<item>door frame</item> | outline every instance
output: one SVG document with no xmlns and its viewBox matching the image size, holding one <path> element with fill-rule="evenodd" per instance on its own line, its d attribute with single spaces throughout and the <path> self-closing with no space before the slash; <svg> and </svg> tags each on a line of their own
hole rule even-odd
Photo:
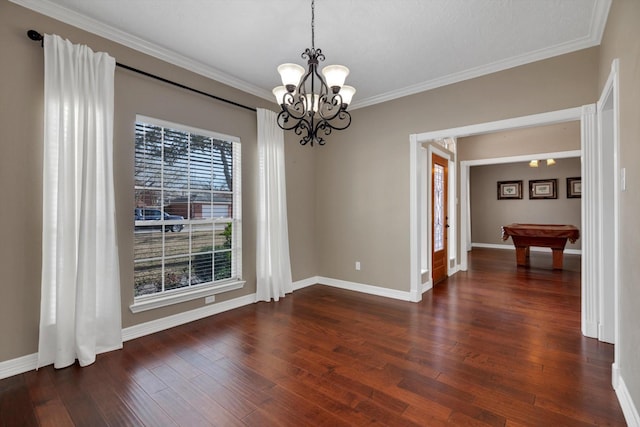
<svg viewBox="0 0 640 427">
<path fill-rule="evenodd" d="M 596 119 L 596 104 L 589 104 L 584 106 L 491 122 L 449 129 L 440 130 L 410 135 L 410 289 L 414 301 L 421 301 L 421 270 L 423 225 L 419 219 L 424 215 L 429 216 L 424 199 L 426 192 L 423 187 L 425 180 L 424 162 L 420 162 L 422 146 L 425 142 L 448 137 L 459 137 L 573 121 L 581 121 L 581 145 L 583 194 L 581 199 L 582 221 L 582 258 L 581 328 L 583 335 L 596 338 L 599 312 L 598 294 L 602 284 L 600 273 L 601 261 L 597 253 L 600 244 L 598 208 L 601 196 L 595 183 L 599 182 L 598 177 L 599 165 L 598 148 L 600 144 L 597 134 Z M 461 170 L 460 214 L 464 220 L 460 221 L 456 224 L 458 240 L 457 247 L 461 248 L 459 257 L 456 254 L 456 262 L 459 270 L 467 271 L 467 246 L 469 231 L 466 219 L 469 211 L 468 168 Z M 452 198 L 457 198 L 457 194 L 453 194 Z"/>
<path fill-rule="evenodd" d="M 431 175 L 429 171 L 430 157 L 433 152 L 449 160 L 448 182 L 450 226 L 449 233 L 448 257 L 450 262 L 451 254 L 455 254 L 457 250 L 457 227 L 456 222 L 457 178 L 455 156 L 432 142 L 437 138 L 418 139 L 419 134 L 412 134 L 410 138 L 410 247 L 410 292 L 409 301 L 418 302 L 422 300 L 422 294 L 432 288 L 433 284 L 431 276 L 431 243 L 428 237 L 432 220 L 429 209 L 429 205 L 431 198 Z M 457 261 L 456 266 L 448 269 L 449 277 L 457 271 Z"/>
<path fill-rule="evenodd" d="M 433 227 L 432 208 L 432 200 L 433 196 L 432 186 L 433 186 L 431 169 L 433 153 L 447 160 L 447 209 L 450 227 L 447 231 L 448 237 L 446 260 L 448 277 L 454 274 L 457 270 L 451 268 L 451 264 L 452 254 L 455 254 L 457 245 L 455 244 L 456 236 L 455 228 L 450 225 L 456 223 L 455 206 L 454 200 L 456 193 L 456 168 L 455 161 L 452 161 L 452 153 L 445 150 L 437 145 L 431 143 L 427 145 L 425 159 L 426 176 L 425 213 L 421 219 L 427 223 L 423 229 L 423 236 L 426 244 L 422 244 L 425 248 L 424 261 L 421 267 L 421 276 L 427 275 L 427 281 L 422 283 L 421 294 L 433 287 L 432 254 L 432 239 L 428 236 Z"/>
<path fill-rule="evenodd" d="M 597 130 L 597 155 L 599 161 L 595 164 L 598 176 L 598 181 L 594 183 L 598 188 L 600 199 L 607 189 L 613 189 L 613 210 L 604 210 L 602 202 L 597 205 L 599 244 L 608 236 L 612 241 L 613 254 L 604 254 L 603 244 L 598 245 L 600 265 L 598 279 L 601 284 L 599 289 L 597 337 L 599 340 L 610 341 L 613 335 L 614 349 L 614 361 L 612 365 L 612 385 L 617 391 L 620 379 L 619 355 L 620 341 L 619 307 L 620 267 L 619 257 L 620 251 L 620 192 L 626 191 L 625 170 L 620 168 L 619 85 L 619 59 L 615 58 L 612 62 L 609 75 L 596 106 Z M 604 286 L 613 277 L 613 295 L 607 295 L 608 289 Z M 601 154 L 607 150 L 613 155 L 609 157 Z M 608 323 L 607 330 L 603 330 L 603 323 Z M 613 322 L 613 334 L 610 332 Z"/>
</svg>

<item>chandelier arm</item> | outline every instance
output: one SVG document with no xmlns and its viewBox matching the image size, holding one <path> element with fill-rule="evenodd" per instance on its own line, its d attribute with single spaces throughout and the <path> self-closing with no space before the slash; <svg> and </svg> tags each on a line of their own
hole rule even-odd
<svg viewBox="0 0 640 427">
<path fill-rule="evenodd" d="M 300 82 L 296 89 L 296 92 L 300 98 L 300 100 L 306 102 L 307 89 L 306 88 L 306 83 L 309 78 L 312 74 L 311 67 L 310 70 L 304 75 L 300 81 Z M 312 67 L 312 65 L 309 66 Z"/>
<path fill-rule="evenodd" d="M 345 122 L 342 126 L 337 123 L 333 123 L 326 120 L 320 120 L 316 125 L 314 129 L 314 135 L 319 139 L 319 134 L 321 130 L 326 136 L 330 135 L 333 130 L 338 130 L 338 131 L 346 129 L 350 125 L 351 121 L 351 117 L 348 113 L 344 112 L 345 114 L 341 119 L 339 123 Z"/>
<path fill-rule="evenodd" d="M 293 130 L 295 134 L 302 137 L 299 141 L 300 145 L 305 145 L 308 143 L 312 146 L 315 139 L 313 128 L 313 124 L 309 122 L 306 118 L 301 119 L 297 121 L 290 126 L 285 125 L 287 119 L 282 117 L 286 116 L 285 112 L 283 111 L 279 113 L 277 122 L 279 126 L 285 130 Z"/>
<path fill-rule="evenodd" d="M 315 81 L 316 77 L 319 80 L 320 84 L 320 90 L 317 92 L 320 98 L 324 97 L 326 100 L 326 97 L 328 93 L 328 87 L 324 79 L 319 73 L 316 65 L 313 69 L 313 77 Z"/>
<path fill-rule="evenodd" d="M 327 122 L 331 127 L 334 130 L 344 130 L 350 126 L 351 122 L 351 117 L 350 113 L 344 110 L 339 113 L 338 118 L 338 122 L 333 121 L 331 122 L 327 121 Z M 344 123 L 342 122 L 346 123 L 343 125 L 333 124 L 335 123 Z"/>
<path fill-rule="evenodd" d="M 319 135 L 321 130 L 323 132 L 325 136 L 326 136 L 330 135 L 333 129 L 331 125 L 327 122 L 323 120 L 318 122 L 314 131 L 314 133 L 318 139 L 322 139 Z"/>
<path fill-rule="evenodd" d="M 313 134 L 313 141 L 314 141 L 319 145 L 325 145 L 326 141 L 325 140 L 320 133 L 319 130 L 323 129 L 322 123 L 318 123 L 314 129 Z M 325 129 L 324 134 L 325 136 L 330 134 L 332 130 L 326 131 Z"/>
<path fill-rule="evenodd" d="M 330 121 L 339 116 L 340 112 L 346 111 L 346 108 L 343 103 L 342 98 L 339 94 L 335 94 L 329 100 L 327 95 L 325 96 L 324 101 L 319 109 L 318 113 L 320 117 L 326 120 Z"/>
<path fill-rule="evenodd" d="M 294 129 L 299 126 L 300 121 L 305 119 L 304 117 L 300 118 L 293 117 L 287 110 L 281 110 L 277 117 L 278 126 L 284 130 L 290 130 Z"/>
<path fill-rule="evenodd" d="M 282 111 L 287 113 L 290 117 L 296 120 L 299 120 L 306 117 L 305 101 L 303 97 L 299 96 L 295 96 L 292 94 L 286 94 L 284 99 L 284 103 L 281 105 Z M 290 128 L 285 130 L 292 129 Z"/>
<path fill-rule="evenodd" d="M 323 119 L 322 122 L 324 122 L 326 126 L 334 130 L 343 130 L 349 127 L 351 123 L 351 115 L 346 111 L 341 111 L 338 115 L 331 120 Z"/>
<path fill-rule="evenodd" d="M 324 61 L 325 58 L 320 49 L 309 49 L 308 47 L 302 55 L 303 58 L 308 58 L 308 66 L 309 68 L 307 72 L 301 79 L 296 89 L 297 93 L 304 99 L 306 99 L 307 91 L 307 81 L 311 86 L 311 92 L 316 94 L 315 87 L 315 80 L 317 79 L 321 84 L 319 95 L 328 93 L 328 88 L 325 81 L 319 73 L 317 68 L 320 61 Z"/>
</svg>

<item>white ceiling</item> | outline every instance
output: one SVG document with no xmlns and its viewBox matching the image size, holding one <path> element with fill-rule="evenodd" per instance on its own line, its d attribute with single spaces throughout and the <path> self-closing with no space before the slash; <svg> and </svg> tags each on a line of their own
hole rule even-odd
<svg viewBox="0 0 640 427">
<path fill-rule="evenodd" d="M 315 0 L 315 44 L 327 56 L 324 65 L 336 63 L 348 66 L 351 72 L 347 82 L 358 89 L 351 108 L 361 107 L 600 44 L 611 0 Z M 311 0 L 10 0 L 39 12 L 272 101 L 271 89 L 280 84 L 276 67 L 282 62 L 295 62 L 305 65 L 299 54 L 311 45 Z"/>
</svg>

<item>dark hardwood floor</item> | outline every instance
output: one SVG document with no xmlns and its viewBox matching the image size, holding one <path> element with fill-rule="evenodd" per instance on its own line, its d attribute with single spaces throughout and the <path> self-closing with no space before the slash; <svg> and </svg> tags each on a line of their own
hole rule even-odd
<svg viewBox="0 0 640 427">
<path fill-rule="evenodd" d="M 580 332 L 580 257 L 565 254 L 565 271 L 551 271 L 551 255 L 532 253 L 530 268 L 516 268 L 514 251 L 473 249 L 468 272 L 461 272 L 438 285 L 417 304 L 320 286 L 302 289 L 276 303 L 259 303 L 125 343 L 123 350 L 98 356 L 96 363 L 86 368 L 72 367 L 60 370 L 48 367 L 0 381 L 0 426 L 34 425 L 125 426 L 135 425 L 310 426 L 370 425 L 411 426 L 464 425 L 479 426 L 548 426 L 624 425 L 624 419 L 611 384 L 613 346 L 583 337 Z"/>
</svg>

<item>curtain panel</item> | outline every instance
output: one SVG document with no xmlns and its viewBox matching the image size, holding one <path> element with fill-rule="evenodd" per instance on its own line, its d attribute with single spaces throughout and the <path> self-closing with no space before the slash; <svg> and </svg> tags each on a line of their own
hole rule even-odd
<svg viewBox="0 0 640 427">
<path fill-rule="evenodd" d="M 288 231 L 283 130 L 277 126 L 277 114 L 267 109 L 257 109 L 258 133 L 259 180 L 258 195 L 257 260 L 257 280 L 256 301 L 278 301 L 278 299 L 293 291 L 290 260 Z"/>
<path fill-rule="evenodd" d="M 44 44 L 45 66 L 45 119 L 43 182 L 43 232 L 40 333 L 38 355 L 38 367 L 53 363 L 56 368 L 68 366 L 78 360 L 81 367 L 93 363 L 97 354 L 122 347 L 120 280 L 116 234 L 113 176 L 113 113 L 115 60 L 106 53 L 94 53 L 86 46 L 75 45 L 55 35 L 45 35 Z"/>
</svg>

